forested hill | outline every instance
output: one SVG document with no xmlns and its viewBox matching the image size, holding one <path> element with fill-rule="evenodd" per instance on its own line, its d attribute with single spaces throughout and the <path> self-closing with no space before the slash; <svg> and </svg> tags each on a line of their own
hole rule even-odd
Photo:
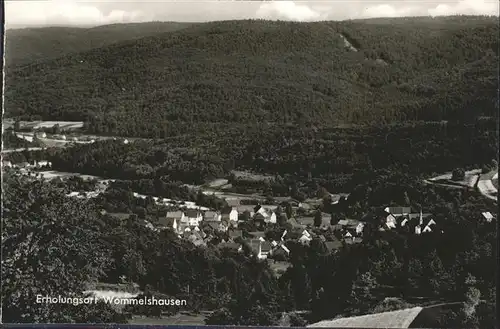
<svg viewBox="0 0 500 329">
<path fill-rule="evenodd" d="M 480 116 L 493 116 L 498 114 L 497 90 L 498 86 L 498 23 L 495 17 L 462 17 L 440 18 L 408 18 L 381 20 L 303 23 L 255 20 L 214 22 L 194 25 L 180 30 L 116 44 L 21 68 L 7 75 L 5 101 L 6 115 L 11 116 L 37 116 L 43 119 L 88 120 L 94 130 L 124 134 L 129 132 L 162 130 L 169 123 L 203 124 L 209 122 L 248 122 L 321 124 L 381 122 L 412 120 L 468 120 Z"/>
<path fill-rule="evenodd" d="M 113 24 L 89 28 L 69 27 L 53 27 L 12 29 L 6 30 L 6 66 L 10 67 L 26 65 L 34 62 L 57 58 L 69 54 L 89 50 L 93 48 L 98 48 L 118 42 L 136 39 L 157 34 L 181 29 L 190 25 L 189 23 L 166 22 L 151 22 L 147 23 Z"/>
</svg>

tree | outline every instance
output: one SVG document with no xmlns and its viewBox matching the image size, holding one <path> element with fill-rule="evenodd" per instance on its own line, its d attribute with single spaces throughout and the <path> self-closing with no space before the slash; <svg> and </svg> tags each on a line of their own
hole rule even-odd
<svg viewBox="0 0 500 329">
<path fill-rule="evenodd" d="M 292 206 L 288 201 L 285 205 L 285 212 L 287 216 L 287 218 L 292 218 L 293 216 L 293 210 Z"/>
<path fill-rule="evenodd" d="M 452 171 L 452 180 L 457 181 L 463 180 L 465 177 L 465 173 L 464 169 L 460 168 L 457 168 Z"/>
<path fill-rule="evenodd" d="M 475 326 L 478 324 L 478 320 L 476 312 L 476 309 L 480 302 L 481 298 L 481 292 L 475 287 L 476 283 L 476 278 L 469 273 L 465 280 L 465 285 L 467 288 L 464 305 L 459 316 L 462 321 L 462 324 L 468 326 Z"/>
<path fill-rule="evenodd" d="M 83 296 L 86 283 L 95 281 L 104 274 L 106 264 L 110 263 L 110 255 L 104 244 L 106 229 L 98 211 L 85 200 L 67 198 L 63 192 L 51 187 L 51 183 L 5 174 L 3 185 L 4 191 L 2 243 L 2 289 L 3 321 L 8 322 L 83 322 L 81 307 L 62 307 L 58 304 L 37 304 L 37 295 L 48 296 L 68 296 L 72 294 Z M 97 323 L 109 320 L 109 313 L 99 320 L 98 313 L 94 312 L 93 318 Z M 88 311 L 92 308 L 84 306 Z"/>
<path fill-rule="evenodd" d="M 354 311 L 363 313 L 372 307 L 375 300 L 373 293 L 378 284 L 374 276 L 370 272 L 366 272 L 357 277 L 357 278 L 353 283 L 349 302 L 350 308 Z"/>
<path fill-rule="evenodd" d="M 52 133 L 56 135 L 61 133 L 61 129 L 59 124 L 55 124 L 52 128 Z"/>
<path fill-rule="evenodd" d="M 315 212 L 314 219 L 314 226 L 318 227 L 321 226 L 322 222 L 322 214 L 320 210 L 318 210 Z"/>
</svg>

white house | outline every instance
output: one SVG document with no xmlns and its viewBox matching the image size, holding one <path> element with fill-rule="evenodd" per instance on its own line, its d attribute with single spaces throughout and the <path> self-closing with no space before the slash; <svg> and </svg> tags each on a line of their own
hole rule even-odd
<svg viewBox="0 0 500 329">
<path fill-rule="evenodd" d="M 236 207 L 233 207 L 230 212 L 229 215 L 229 220 L 232 222 L 238 222 L 238 211 Z"/>
<path fill-rule="evenodd" d="M 421 234 L 421 228 L 419 225 L 415 227 L 415 234 L 417 234 L 417 235 Z"/>
<path fill-rule="evenodd" d="M 422 232 L 424 233 L 431 232 L 432 232 L 432 230 L 430 226 L 429 225 L 425 226 L 425 227 Z"/>
<path fill-rule="evenodd" d="M 364 223 L 359 223 L 356 228 L 356 234 L 358 234 L 358 235 L 363 233 L 364 225 Z"/>
<path fill-rule="evenodd" d="M 185 219 L 184 213 L 180 211 L 177 211 L 173 212 L 167 212 L 165 219 L 159 224 L 165 228 L 170 228 L 177 232 L 179 232 L 183 230 L 182 224 L 181 223 L 186 220 Z"/>
<path fill-rule="evenodd" d="M 2 166 L 4 167 L 11 168 L 12 166 L 12 165 L 11 161 L 4 161 L 6 160 L 2 161 Z"/>
<path fill-rule="evenodd" d="M 271 251 L 272 247 L 271 243 L 267 241 L 255 240 L 251 240 L 250 242 L 250 246 L 251 248 L 254 252 L 257 258 L 261 260 L 266 259 Z"/>
<path fill-rule="evenodd" d="M 487 222 L 491 222 L 493 219 L 493 215 L 489 212 L 483 212 L 482 215 L 487 221 Z"/>
<path fill-rule="evenodd" d="M 298 240 L 298 242 L 304 245 L 308 245 L 309 243 L 312 239 L 310 236 L 310 235 L 303 234 Z"/>
<path fill-rule="evenodd" d="M 198 210 L 194 209 L 189 209 L 184 212 L 184 216 L 181 220 L 181 224 L 185 225 L 186 226 L 199 226 L 201 222 L 203 219 L 202 215 Z"/>
<path fill-rule="evenodd" d="M 271 214 L 267 217 L 265 217 L 265 221 L 266 223 L 270 223 L 274 224 L 277 223 L 277 217 L 275 212 L 271 212 Z"/>
</svg>

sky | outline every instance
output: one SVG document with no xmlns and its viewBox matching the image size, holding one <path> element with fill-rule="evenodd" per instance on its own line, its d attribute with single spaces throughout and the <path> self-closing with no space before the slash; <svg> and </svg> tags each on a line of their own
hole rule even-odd
<svg viewBox="0 0 500 329">
<path fill-rule="evenodd" d="M 159 21 L 203 22 L 208 21 L 256 18 L 301 21 L 340 20 L 362 18 L 412 16 L 437 16 L 462 14 L 467 15 L 499 15 L 499 0 L 448 0 L 428 1 L 388 0 L 384 1 L 368 0 L 357 1 L 353 0 L 333 0 L 319 1 L 315 0 L 299 1 L 220 1 L 214 0 L 196 1 L 192 0 L 128 1 L 88 1 L 62 0 L 32 1 L 13 0 L 5 2 L 5 28 L 18 28 L 34 26 L 96 26 L 105 24 Z"/>
</svg>

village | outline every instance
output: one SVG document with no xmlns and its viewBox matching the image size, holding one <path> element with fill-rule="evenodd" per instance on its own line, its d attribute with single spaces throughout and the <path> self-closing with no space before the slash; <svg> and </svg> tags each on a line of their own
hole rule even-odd
<svg viewBox="0 0 500 329">
<path fill-rule="evenodd" d="M 289 264 L 287 260 L 290 253 L 290 244 L 298 243 L 307 247 L 314 240 L 323 246 L 326 253 L 335 252 L 346 245 L 362 243 L 363 239 L 378 232 L 393 232 L 408 235 L 443 234 L 439 221 L 431 213 L 405 206 L 387 206 L 381 205 L 379 211 L 367 213 L 358 218 L 341 218 L 321 211 L 318 200 L 312 200 L 301 202 L 294 200 L 284 201 L 277 205 L 259 204 L 248 204 L 249 199 L 220 195 L 209 189 L 203 194 L 213 194 L 225 200 L 228 206 L 222 212 L 198 205 L 191 201 L 183 201 L 144 195 L 134 191 L 133 197 L 145 200 L 149 197 L 157 204 L 172 209 L 155 223 L 144 220 L 145 225 L 155 231 L 168 230 L 174 233 L 180 239 L 186 240 L 198 247 L 214 246 L 220 249 L 228 249 L 237 252 L 250 251 L 257 259 L 269 261 L 280 274 Z M 75 174 L 51 171 L 51 163 L 45 160 L 13 164 L 9 161 L 4 160 L 1 166 L 39 179 L 68 178 Z M 74 191 L 67 194 L 68 197 L 88 199 L 96 198 L 105 191 L 111 180 L 87 175 L 80 175 L 81 178 L 89 180 L 93 179 L 99 181 L 98 188 L 94 191 Z M 348 201 L 349 194 L 338 195 L 331 201 L 333 206 Z M 490 222 L 495 218 L 489 211 L 481 214 L 485 222 Z M 428 181 L 439 181 L 434 178 Z M 207 184 L 212 187 L 218 184 Z M 469 173 L 477 174 L 475 170 Z"/>
</svg>

